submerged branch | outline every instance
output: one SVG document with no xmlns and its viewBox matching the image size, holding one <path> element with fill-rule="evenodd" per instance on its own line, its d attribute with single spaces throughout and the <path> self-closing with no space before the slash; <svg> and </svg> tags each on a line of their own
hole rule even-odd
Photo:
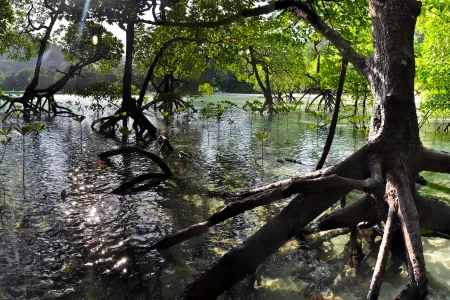
<svg viewBox="0 0 450 300">
<path fill-rule="evenodd" d="M 329 191 L 325 191 L 307 196 L 299 195 L 294 198 L 282 211 L 243 243 L 227 253 L 216 263 L 207 269 L 189 285 L 179 299 L 215 299 L 226 290 L 244 278 L 256 272 L 258 266 L 302 229 L 306 225 L 343 196 L 349 192 L 348 188 Z"/>
<path fill-rule="evenodd" d="M 150 152 L 141 149 L 136 147 L 125 147 L 121 148 L 105 152 L 98 154 L 99 158 L 103 160 L 108 158 L 112 156 L 120 155 L 124 155 L 128 154 L 137 153 L 147 157 L 158 165 L 165 174 L 169 177 L 173 175 L 172 171 L 170 169 L 164 161 L 158 156 Z"/>
<path fill-rule="evenodd" d="M 138 176 L 124 183 L 112 191 L 113 194 L 122 194 L 137 184 L 148 180 L 155 180 L 154 184 L 157 184 L 164 180 L 168 179 L 170 177 L 166 174 L 162 173 L 147 173 Z"/>
<path fill-rule="evenodd" d="M 198 235 L 207 232 L 209 227 L 213 226 L 230 218 L 238 215 L 253 208 L 271 203 L 275 201 L 287 198 L 295 194 L 302 194 L 306 195 L 317 192 L 331 191 L 341 189 L 345 189 L 349 191 L 354 189 L 365 190 L 370 189 L 373 183 L 371 178 L 364 180 L 356 180 L 332 175 L 315 179 L 300 179 L 292 182 L 285 186 L 268 190 L 259 194 L 253 195 L 246 199 L 229 204 L 219 211 L 209 217 L 207 221 L 193 225 L 170 236 L 157 243 L 152 247 L 155 249 L 165 249 Z"/>
</svg>

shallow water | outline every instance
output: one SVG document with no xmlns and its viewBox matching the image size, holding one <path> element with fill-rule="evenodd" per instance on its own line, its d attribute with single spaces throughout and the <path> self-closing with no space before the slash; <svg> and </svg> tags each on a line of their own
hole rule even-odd
<svg viewBox="0 0 450 300">
<path fill-rule="evenodd" d="M 148 250 L 149 246 L 170 233 L 203 220 L 225 204 L 227 199 L 207 197 L 207 191 L 227 191 L 255 186 L 313 170 L 321 151 L 328 130 L 311 131 L 307 125 L 314 122 L 304 114 L 292 113 L 288 116 L 264 117 L 236 109 L 226 113 L 220 124 L 216 121 L 192 120 L 188 123 L 182 115 L 169 124 L 151 114 L 152 121 L 170 140 L 174 147 L 187 153 L 191 157 L 179 156 L 178 152 L 162 155 L 178 178 L 127 196 L 109 194 L 121 183 L 145 172 L 158 170 L 154 164 L 139 156 L 115 157 L 105 165 L 98 159 L 97 154 L 120 146 L 122 142 L 107 138 L 91 130 L 90 123 L 96 116 L 86 110 L 87 119 L 81 125 L 69 118 L 42 119 L 47 128 L 42 134 L 26 136 L 25 169 L 25 185 L 22 181 L 22 139 L 17 135 L 0 166 L 0 202 L 2 209 L 0 236 L 0 299 L 34 298 L 39 299 L 175 299 L 191 279 L 208 265 L 254 232 L 284 205 L 286 201 L 255 209 L 212 228 L 210 232 L 160 253 Z M 361 299 L 366 295 L 376 254 L 368 255 L 362 275 L 355 278 L 342 261 L 342 253 L 349 236 L 340 236 L 316 249 L 304 250 L 293 240 L 268 259 L 260 287 L 254 288 L 246 281 L 222 295 L 223 299 L 305 299 L 318 294 L 328 299 Z M 441 238 L 424 238 L 425 255 L 431 280 L 430 292 L 433 299 L 450 299 L 450 243 Z M 366 136 L 354 133 L 349 126 L 339 126 L 326 164 L 330 165 L 342 160 L 365 143 Z M 450 176 L 424 172 L 423 176 L 431 182 L 420 193 L 439 197 L 450 202 Z M 432 126 L 421 134 L 425 146 L 450 151 L 450 135 L 433 133 Z M 384 280 L 382 299 L 391 299 L 405 286 L 405 270 Z M 239 95 L 218 95 L 197 103 L 229 99 L 241 104 L 257 96 Z M 250 138 L 258 131 L 267 131 L 272 134 L 264 144 L 264 160 L 261 159 L 261 145 Z M 159 144 L 152 142 L 143 146 L 147 151 L 158 152 Z M 283 162 L 284 158 L 293 158 L 303 164 Z M 60 102 L 73 98 L 69 96 L 59 96 Z M 236 121 L 231 127 L 226 120 L 230 118 Z M 63 190 L 68 197 L 60 197 Z M 366 243 L 365 253 L 370 250 Z"/>
</svg>

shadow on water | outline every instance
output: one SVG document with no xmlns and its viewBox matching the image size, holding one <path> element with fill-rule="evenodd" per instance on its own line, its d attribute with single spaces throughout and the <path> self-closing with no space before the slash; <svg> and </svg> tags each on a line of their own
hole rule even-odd
<svg viewBox="0 0 450 300">
<path fill-rule="evenodd" d="M 0 299 L 36 298 L 55 299 L 175 299 L 194 276 L 257 230 L 288 202 L 282 201 L 257 208 L 211 228 L 210 232 L 160 253 L 148 250 L 153 243 L 172 232 L 201 221 L 227 203 L 228 199 L 210 198 L 207 191 L 231 191 L 255 186 L 313 170 L 320 155 L 327 132 L 326 128 L 311 132 L 307 125 L 313 123 L 304 113 L 298 121 L 297 113 L 281 116 L 279 125 L 275 117 L 252 115 L 240 109 L 225 113 L 222 122 L 197 120 L 186 122 L 186 114 L 175 118 L 172 125 L 153 118 L 154 122 L 171 141 L 175 148 L 189 155 L 162 154 L 177 178 L 147 189 L 138 189 L 128 196 L 113 195 L 109 192 L 130 178 L 158 168 L 145 158 L 135 155 L 128 157 L 116 156 L 106 165 L 97 158 L 97 154 L 120 146 L 120 142 L 103 137 L 90 129 L 92 112 L 81 125 L 73 120 L 61 118 L 42 120 L 48 128 L 38 136 L 31 136 L 26 141 L 26 201 L 22 194 L 22 163 L 20 138 L 15 136 L 0 169 L 0 194 L 3 215 L 0 232 Z M 224 294 L 222 299 L 306 299 L 319 294 L 330 299 L 360 299 L 366 294 L 376 253 L 367 255 L 365 276 L 354 277 L 342 259 L 348 236 L 340 236 L 316 249 L 304 249 L 295 241 L 291 241 L 268 259 L 258 287 L 245 281 Z M 424 242 L 428 270 L 432 276 L 431 292 L 434 299 L 445 299 L 441 291 L 450 288 L 449 242 L 438 238 L 426 238 Z M 365 143 L 366 136 L 354 133 L 348 126 L 339 126 L 326 165 L 338 163 Z M 386 280 L 382 296 L 390 298 L 404 286 L 405 270 Z M 437 185 L 424 188 L 426 193 L 433 194 L 433 190 L 448 193 L 448 187 L 433 174 L 423 175 Z M 450 139 L 437 139 L 425 134 L 424 143 L 438 149 L 450 149 Z M 258 131 L 267 131 L 272 134 L 264 144 L 264 164 L 261 163 L 261 146 L 250 138 Z M 144 146 L 147 151 L 157 152 L 160 146 L 153 141 Z M 241 106 L 250 96 L 235 96 Z M 59 96 L 59 101 L 69 100 L 71 96 Z M 230 128 L 226 120 L 231 118 L 235 121 Z M 286 162 L 287 157 L 302 164 Z M 218 96 L 206 101 L 223 100 Z M 363 251 L 370 252 L 367 244 Z"/>
</svg>

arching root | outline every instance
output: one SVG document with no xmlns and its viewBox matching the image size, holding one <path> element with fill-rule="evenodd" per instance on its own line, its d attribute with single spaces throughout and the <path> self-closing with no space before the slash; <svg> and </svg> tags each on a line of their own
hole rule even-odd
<svg viewBox="0 0 450 300">
<path fill-rule="evenodd" d="M 147 157 L 148 158 L 157 164 L 161 169 L 167 176 L 172 176 L 173 174 L 172 172 L 165 162 L 158 156 L 150 152 L 144 150 L 137 147 L 123 147 L 117 149 L 101 153 L 98 155 L 100 159 L 104 160 L 112 156 L 119 155 L 124 155 L 128 154 L 137 153 Z"/>
<path fill-rule="evenodd" d="M 128 154 L 137 153 L 145 156 L 157 164 L 164 173 L 147 173 L 136 177 L 129 181 L 124 183 L 117 188 L 112 191 L 112 193 L 117 194 L 123 194 L 132 188 L 137 184 L 149 180 L 153 180 L 155 184 L 159 183 L 173 176 L 172 172 L 165 162 L 158 156 L 150 152 L 141 149 L 136 147 L 124 147 L 113 150 L 101 153 L 98 155 L 100 159 L 105 160 L 112 156 L 120 155 L 124 155 Z"/>
<path fill-rule="evenodd" d="M 154 185 L 158 184 L 163 181 L 169 178 L 170 177 L 166 174 L 162 173 L 147 173 L 138 176 L 124 183 L 112 191 L 113 194 L 124 194 L 129 190 L 135 186 L 135 185 L 145 181 L 151 180 Z"/>
</svg>

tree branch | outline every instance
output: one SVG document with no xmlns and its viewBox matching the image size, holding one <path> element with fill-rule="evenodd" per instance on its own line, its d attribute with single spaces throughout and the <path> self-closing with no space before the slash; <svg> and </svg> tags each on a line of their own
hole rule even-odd
<svg viewBox="0 0 450 300">
<path fill-rule="evenodd" d="M 335 174 L 344 177 L 358 179 L 364 179 L 368 177 L 369 171 L 366 167 L 368 162 L 367 154 L 369 151 L 370 145 L 365 145 L 343 161 L 333 166 L 313 172 L 313 173 L 299 175 L 260 187 L 251 189 L 240 193 L 243 198 L 271 189 L 287 185 L 296 180 L 308 179 L 312 179 L 331 175 Z"/>
<path fill-rule="evenodd" d="M 327 24 L 324 21 L 313 9 L 307 2 L 299 1 L 295 1 L 295 4 L 291 8 L 287 9 L 292 12 L 312 26 L 334 45 L 339 51 L 343 57 L 353 64 L 356 70 L 364 75 L 366 75 L 367 58 L 361 54 L 357 53 L 355 49 L 351 47 L 350 43 L 341 36 L 336 30 L 332 28 Z"/>
<path fill-rule="evenodd" d="M 281 0 L 272 2 L 266 5 L 259 6 L 255 8 L 245 9 L 233 15 L 227 16 L 214 21 L 196 22 L 176 22 L 161 20 L 148 20 L 140 19 L 134 21 L 137 23 L 144 23 L 153 25 L 175 27 L 186 27 L 209 28 L 214 28 L 229 24 L 243 18 L 258 16 L 271 13 L 278 10 L 287 9 L 299 1 L 289 0 Z"/>
<path fill-rule="evenodd" d="M 138 102 L 137 102 L 139 107 L 141 107 L 148 87 L 148 84 L 151 82 L 153 86 L 157 91 L 159 89 L 154 81 L 154 70 L 156 67 L 160 58 L 161 58 L 164 52 L 174 43 L 181 41 L 189 41 L 193 42 L 197 41 L 197 39 L 186 37 L 176 37 L 166 41 L 157 53 L 153 61 L 148 69 L 147 74 L 142 87 L 140 91 Z"/>
</svg>

